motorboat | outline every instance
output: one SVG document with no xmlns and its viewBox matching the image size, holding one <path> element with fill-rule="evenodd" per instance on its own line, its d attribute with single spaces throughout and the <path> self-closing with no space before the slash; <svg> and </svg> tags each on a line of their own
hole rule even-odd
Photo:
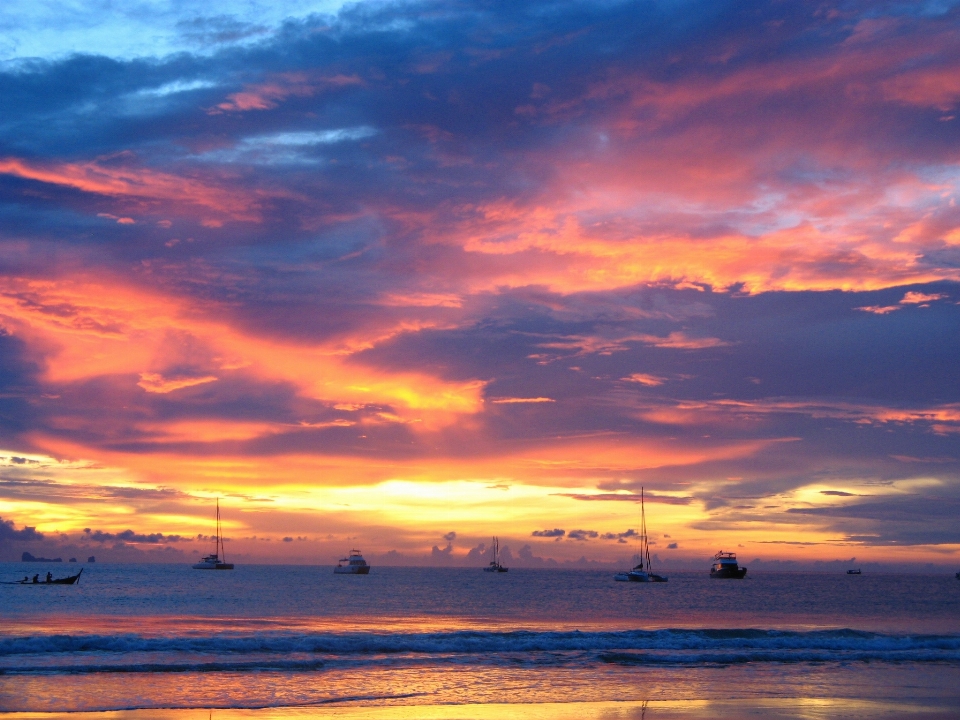
<svg viewBox="0 0 960 720">
<path fill-rule="evenodd" d="M 861 575 L 862 573 L 861 569 L 850 569 L 846 571 L 848 575 Z"/>
<path fill-rule="evenodd" d="M 483 568 L 484 572 L 501 573 L 508 572 L 509 569 L 501 564 L 500 560 L 499 541 L 497 537 L 493 537 L 492 540 L 492 544 L 494 555 L 494 557 L 487 567 Z"/>
<path fill-rule="evenodd" d="M 739 567 L 735 553 L 719 551 L 713 558 L 714 562 L 709 573 L 711 578 L 726 579 L 742 579 L 747 571 L 747 567 Z"/>
<path fill-rule="evenodd" d="M 649 549 L 649 543 L 645 520 L 645 509 L 643 488 L 641 488 L 641 517 L 638 552 L 635 558 L 636 564 L 633 569 L 615 574 L 614 579 L 621 582 L 667 582 L 669 578 L 651 572 L 652 564 Z"/>
<path fill-rule="evenodd" d="M 223 540 L 219 507 L 219 501 L 217 498 L 216 516 L 215 552 L 202 558 L 198 563 L 192 565 L 192 569 L 207 570 L 230 570 L 234 569 L 234 564 L 225 562 L 225 551 L 223 545 Z"/>
<path fill-rule="evenodd" d="M 349 556 L 339 560 L 337 565 L 334 569 L 334 574 L 340 574 L 363 575 L 369 574 L 370 568 L 359 550 L 354 549 L 350 551 Z"/>
</svg>

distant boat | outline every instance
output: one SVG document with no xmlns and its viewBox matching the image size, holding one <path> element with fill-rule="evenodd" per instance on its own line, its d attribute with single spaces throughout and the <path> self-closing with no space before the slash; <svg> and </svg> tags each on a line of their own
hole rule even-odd
<svg viewBox="0 0 960 720">
<path fill-rule="evenodd" d="M 645 519 L 644 491 L 641 487 L 641 527 L 639 537 L 640 546 L 639 551 L 635 558 L 638 562 L 632 570 L 618 573 L 614 576 L 615 581 L 628 582 L 667 582 L 668 578 L 651 572 L 652 566 L 649 550 L 649 545 Z"/>
<path fill-rule="evenodd" d="M 747 572 L 747 568 L 738 566 L 736 555 L 735 553 L 719 551 L 713 558 L 714 563 L 710 571 L 710 578 L 727 579 L 742 579 Z"/>
<path fill-rule="evenodd" d="M 192 566 L 193 569 L 208 570 L 230 570 L 234 569 L 234 564 L 226 562 L 223 541 L 219 505 L 219 501 L 217 498 L 216 511 L 216 527 L 215 550 L 213 554 L 206 556 L 199 562 Z"/>
<path fill-rule="evenodd" d="M 348 557 L 340 559 L 337 566 L 333 569 L 335 574 L 341 574 L 364 575 L 369 574 L 370 566 L 366 562 L 359 550 L 353 549 L 350 553 Z"/>
<path fill-rule="evenodd" d="M 46 580 L 39 580 L 39 574 L 35 574 L 32 580 L 25 577 L 20 581 L 9 582 L 9 581 L 0 582 L 0 584 L 15 585 L 70 585 L 77 584 L 83 569 L 75 575 L 63 578 L 54 579 L 49 572 Z"/>
<path fill-rule="evenodd" d="M 848 575 L 861 575 L 862 573 L 861 569 L 850 569 L 846 571 Z"/>
<path fill-rule="evenodd" d="M 499 553 L 499 542 L 497 536 L 491 539 L 494 552 L 494 558 L 487 567 L 482 569 L 486 572 L 490 572 L 501 573 L 508 572 L 508 568 L 504 567 L 500 562 Z"/>
</svg>

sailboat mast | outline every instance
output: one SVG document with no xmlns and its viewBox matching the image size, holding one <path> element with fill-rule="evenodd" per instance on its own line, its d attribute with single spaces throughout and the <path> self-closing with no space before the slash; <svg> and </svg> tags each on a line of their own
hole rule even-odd
<svg viewBox="0 0 960 720">
<path fill-rule="evenodd" d="M 643 488 L 641 488 L 641 530 L 643 550 L 647 571 L 649 572 L 651 568 L 651 565 L 648 540 L 645 519 L 644 495 Z"/>
<path fill-rule="evenodd" d="M 217 498 L 216 509 L 216 546 L 215 550 L 217 554 L 221 559 L 221 562 L 225 562 L 225 554 L 223 546 L 220 515 L 219 508 L 219 498 Z"/>
</svg>

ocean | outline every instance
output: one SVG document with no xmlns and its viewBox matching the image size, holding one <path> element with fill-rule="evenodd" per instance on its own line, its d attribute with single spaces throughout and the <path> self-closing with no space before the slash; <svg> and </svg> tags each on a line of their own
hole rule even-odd
<svg viewBox="0 0 960 720">
<path fill-rule="evenodd" d="M 89 564 L 77 586 L 0 585 L 0 712 L 51 714 L 115 711 L 135 717 L 335 716 L 340 717 L 646 717 L 960 717 L 960 582 L 951 575 L 749 573 L 745 580 L 711 580 L 706 572 L 673 574 L 666 584 L 617 583 L 611 571 L 514 569 L 497 575 L 476 569 L 374 567 L 369 576 L 333 575 L 332 566 L 238 566 L 234 571 L 195 571 L 187 565 Z M 76 572 L 78 564 L 0 563 L 0 579 L 9 581 L 49 570 L 57 577 Z"/>
</svg>

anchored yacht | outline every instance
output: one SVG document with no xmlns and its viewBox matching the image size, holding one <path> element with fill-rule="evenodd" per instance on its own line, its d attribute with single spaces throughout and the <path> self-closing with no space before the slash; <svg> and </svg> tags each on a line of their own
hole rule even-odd
<svg viewBox="0 0 960 720">
<path fill-rule="evenodd" d="M 370 567 L 362 556 L 359 550 L 353 549 L 350 553 L 348 557 L 340 559 L 337 566 L 333 569 L 335 574 L 345 574 L 364 575 L 369 574 Z"/>
<path fill-rule="evenodd" d="M 216 515 L 216 525 L 215 552 L 201 559 L 202 560 L 192 566 L 193 569 L 210 570 L 230 570 L 234 569 L 234 564 L 226 562 L 223 541 L 219 508 L 219 501 L 217 498 Z"/>
<path fill-rule="evenodd" d="M 503 566 L 500 561 L 499 541 L 497 537 L 493 537 L 492 543 L 494 558 L 487 567 L 483 568 L 485 572 L 492 572 L 499 573 L 508 572 L 508 568 Z"/>
<path fill-rule="evenodd" d="M 719 551 L 713 558 L 714 562 L 709 573 L 711 578 L 728 579 L 742 579 L 747 571 L 747 567 L 739 567 L 735 553 Z"/>
<path fill-rule="evenodd" d="M 639 551 L 635 558 L 638 562 L 633 569 L 615 574 L 614 580 L 624 582 L 667 582 L 668 578 L 651 572 L 652 566 L 649 550 L 649 545 L 645 519 L 645 510 L 643 488 L 641 488 L 641 527 L 639 537 Z"/>
</svg>

